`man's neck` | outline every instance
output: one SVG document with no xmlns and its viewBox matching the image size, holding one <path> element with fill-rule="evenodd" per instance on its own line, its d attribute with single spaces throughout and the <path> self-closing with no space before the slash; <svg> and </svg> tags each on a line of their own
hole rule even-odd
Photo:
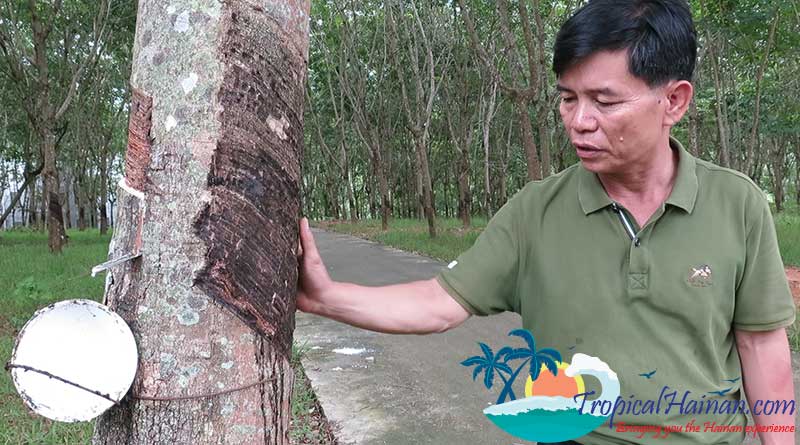
<svg viewBox="0 0 800 445">
<path fill-rule="evenodd" d="M 598 174 L 600 181 L 611 199 L 618 202 L 631 211 L 641 227 L 669 196 L 674 185 L 678 169 L 679 155 L 677 151 L 670 149 L 668 141 L 666 147 L 657 151 L 657 155 L 637 168 L 618 175 L 610 174 Z"/>
</svg>

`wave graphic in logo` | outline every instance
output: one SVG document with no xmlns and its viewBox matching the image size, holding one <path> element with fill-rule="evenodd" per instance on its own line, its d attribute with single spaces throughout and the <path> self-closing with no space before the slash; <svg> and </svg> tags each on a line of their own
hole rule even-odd
<svg viewBox="0 0 800 445">
<path fill-rule="evenodd" d="M 482 412 L 499 428 L 517 437 L 532 441 L 549 442 L 567 441 L 585 435 L 603 424 L 610 416 L 593 415 L 580 410 L 586 396 L 568 398 L 563 396 L 533 396 L 492 406 Z M 619 395 L 620 385 L 616 374 L 609 368 L 607 364 L 596 357 L 579 353 L 572 356 L 572 363 L 566 368 L 565 373 L 568 377 L 591 375 L 595 377 L 601 382 L 602 390 L 597 402 L 609 401 L 612 405 Z"/>
</svg>

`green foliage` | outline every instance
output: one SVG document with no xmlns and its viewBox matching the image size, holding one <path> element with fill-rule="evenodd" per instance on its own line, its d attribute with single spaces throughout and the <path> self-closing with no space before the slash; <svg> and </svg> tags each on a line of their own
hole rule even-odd
<svg viewBox="0 0 800 445">
<path fill-rule="evenodd" d="M 795 208 L 779 213 L 774 217 L 779 245 L 783 260 L 786 265 L 800 266 L 800 209 Z"/>
<path fill-rule="evenodd" d="M 4 309 L 0 316 L 0 362 L 5 363 L 10 359 L 14 336 L 35 311 L 57 301 L 76 298 L 101 299 L 103 290 L 103 277 L 92 278 L 88 275 L 91 267 L 105 260 L 111 235 L 101 237 L 96 230 L 69 231 L 70 243 L 61 256 L 50 255 L 47 246 L 46 234 L 21 230 L 0 234 L 0 296 Z M 0 443 L 15 444 L 29 443 L 44 444 L 76 444 L 89 443 L 93 427 L 93 422 L 70 424 L 54 422 L 28 412 L 18 396 L 8 373 L 3 371 L 0 375 Z"/>
<path fill-rule="evenodd" d="M 290 362 L 294 370 L 295 377 L 292 396 L 291 419 L 289 435 L 291 444 L 304 444 L 327 445 L 335 443 L 330 427 L 322 412 L 321 407 L 317 399 L 310 382 L 306 376 L 301 361 L 311 349 L 306 343 L 301 344 L 293 343 Z"/>
</svg>

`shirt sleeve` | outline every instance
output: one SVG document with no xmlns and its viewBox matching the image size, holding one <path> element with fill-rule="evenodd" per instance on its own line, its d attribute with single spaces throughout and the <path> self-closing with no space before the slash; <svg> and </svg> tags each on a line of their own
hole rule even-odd
<svg viewBox="0 0 800 445">
<path fill-rule="evenodd" d="M 519 230 L 517 209 L 522 192 L 518 193 L 504 205 L 489 222 L 472 247 L 460 255 L 437 275 L 436 279 L 447 292 L 470 313 L 474 315 L 488 315 L 508 311 L 518 311 L 518 303 L 516 291 L 519 257 Z"/>
<path fill-rule="evenodd" d="M 733 325 L 735 329 L 750 331 L 764 331 L 776 329 L 791 325 L 795 319 L 796 312 L 779 250 L 773 219 L 766 198 L 760 194 L 753 200 L 756 204 L 752 206 L 750 221 L 746 242 L 746 260 L 742 277 L 737 287 Z"/>
</svg>

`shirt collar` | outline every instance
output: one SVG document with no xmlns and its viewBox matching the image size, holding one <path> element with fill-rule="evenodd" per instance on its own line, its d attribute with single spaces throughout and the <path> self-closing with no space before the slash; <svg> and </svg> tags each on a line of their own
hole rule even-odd
<svg viewBox="0 0 800 445">
<path fill-rule="evenodd" d="M 681 208 L 690 214 L 693 210 L 697 195 L 698 185 L 695 160 L 676 139 L 670 136 L 670 147 L 678 152 L 679 158 L 675 182 L 666 203 Z M 597 175 L 585 169 L 581 163 L 578 167 L 578 199 L 583 211 L 586 215 L 611 205 L 612 201 L 604 189 Z"/>
</svg>

